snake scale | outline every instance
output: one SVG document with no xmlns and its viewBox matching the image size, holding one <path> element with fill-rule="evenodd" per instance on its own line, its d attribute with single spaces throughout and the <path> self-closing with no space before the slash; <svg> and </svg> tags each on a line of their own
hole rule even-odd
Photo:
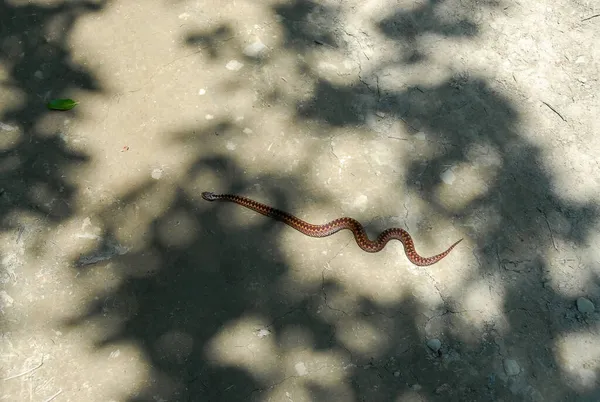
<svg viewBox="0 0 600 402">
<path fill-rule="evenodd" d="M 395 239 L 400 241 L 403 245 L 408 259 L 417 266 L 428 266 L 436 263 L 448 255 L 455 246 L 464 239 L 458 240 L 447 249 L 441 253 L 431 257 L 422 257 L 417 253 L 412 239 L 408 232 L 400 228 L 391 228 L 382 232 L 375 241 L 370 240 L 364 228 L 357 220 L 347 217 L 343 217 L 321 225 L 314 225 L 306 222 L 288 213 L 242 196 L 227 194 L 215 194 L 211 192 L 203 192 L 202 197 L 208 201 L 229 201 L 240 205 L 266 216 L 282 222 L 310 237 L 324 237 L 332 235 L 343 229 L 348 229 L 352 232 L 359 247 L 367 252 L 374 253 L 381 251 L 389 241 Z"/>
</svg>

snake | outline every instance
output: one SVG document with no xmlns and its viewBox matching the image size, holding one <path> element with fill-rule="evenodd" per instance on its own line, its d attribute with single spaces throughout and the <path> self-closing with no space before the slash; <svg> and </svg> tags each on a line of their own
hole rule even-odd
<svg viewBox="0 0 600 402">
<path fill-rule="evenodd" d="M 217 194 L 210 192 L 202 192 L 202 199 L 209 201 L 228 201 L 245 207 L 265 216 L 284 223 L 307 236 L 319 238 L 326 237 L 345 229 L 350 230 L 353 234 L 357 245 L 363 250 L 370 253 L 380 252 L 390 240 L 396 239 L 402 243 L 407 257 L 412 263 L 418 266 L 429 266 L 438 262 L 448 255 L 463 239 L 457 241 L 444 251 L 431 257 L 423 257 L 417 253 L 412 239 L 408 232 L 401 228 L 390 228 L 383 231 L 374 241 L 370 240 L 363 226 L 357 220 L 347 217 L 342 217 L 321 225 L 316 225 L 306 222 L 291 214 L 242 196 L 229 194 Z"/>
</svg>

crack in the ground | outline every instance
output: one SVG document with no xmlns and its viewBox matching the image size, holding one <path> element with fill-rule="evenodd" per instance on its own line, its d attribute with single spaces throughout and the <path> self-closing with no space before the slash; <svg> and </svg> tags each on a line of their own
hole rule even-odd
<svg viewBox="0 0 600 402">
<path fill-rule="evenodd" d="M 201 47 L 194 51 L 176 58 L 169 62 L 157 68 L 155 71 L 145 83 L 138 88 L 133 90 L 125 91 L 131 93 L 137 92 L 143 89 L 152 83 L 155 77 L 161 73 L 166 69 L 177 62 L 188 58 L 198 54 L 211 47 L 211 45 L 207 45 Z M 235 38 L 238 35 L 234 35 L 230 37 L 219 41 L 221 44 Z"/>
<path fill-rule="evenodd" d="M 535 259 L 515 259 L 501 258 L 499 252 L 497 245 L 496 247 L 496 256 L 498 263 L 498 268 L 504 269 L 505 271 L 509 271 L 515 273 L 522 273 L 527 274 L 532 270 L 531 266 L 527 266 L 521 269 L 516 269 L 522 264 L 535 262 Z M 516 268 L 513 269 L 512 269 L 506 265 L 511 264 Z"/>
<path fill-rule="evenodd" d="M 328 268 L 324 268 L 322 272 L 322 279 L 321 292 L 322 290 L 325 305 L 330 309 L 334 311 L 337 311 L 342 313 L 345 315 L 350 315 L 346 311 L 332 307 L 328 302 L 327 293 L 325 289 L 325 270 Z"/>
<path fill-rule="evenodd" d="M 335 152 L 334 150 L 333 141 L 335 137 L 332 137 L 329 139 L 330 153 L 333 154 L 338 161 L 341 167 L 343 164 L 341 160 Z"/>
<path fill-rule="evenodd" d="M 449 304 L 446 300 L 438 286 L 438 284 L 434 277 L 431 274 L 431 273 L 426 270 L 425 271 L 426 275 L 430 278 L 433 284 L 433 285 L 437 291 L 439 296 L 443 303 L 446 308 L 447 311 L 454 313 L 456 313 L 457 312 L 450 309 Z"/>
<path fill-rule="evenodd" d="M 376 91 L 364 80 L 362 75 L 363 71 L 362 64 L 360 56 L 356 58 L 358 65 L 359 70 L 358 74 L 358 78 L 361 83 L 366 86 L 369 91 L 374 92 Z M 357 36 L 351 33 L 344 29 L 344 33 L 354 39 L 364 57 L 368 60 L 370 60 L 369 58 L 363 49 L 361 42 Z M 377 89 L 378 102 L 380 100 L 381 94 L 380 96 L 379 79 L 376 75 Z"/>
<path fill-rule="evenodd" d="M 403 206 L 405 210 L 404 223 L 406 227 L 407 231 L 411 232 L 410 231 L 410 227 L 408 222 L 409 214 L 409 210 L 407 206 L 406 199 L 403 203 Z"/>
<path fill-rule="evenodd" d="M 280 381 L 265 387 L 256 388 L 249 392 L 244 400 L 250 400 L 251 394 L 258 393 L 272 390 L 284 383 L 295 378 L 299 378 L 306 377 L 312 374 L 317 373 L 322 370 L 332 365 L 324 365 L 314 370 L 307 371 L 306 375 L 291 375 L 284 378 Z"/>
<path fill-rule="evenodd" d="M 297 311 L 302 310 L 303 310 L 303 307 L 295 307 L 290 310 L 276 317 L 272 320 L 270 324 L 264 327 L 266 329 L 271 327 L 275 325 L 277 321 L 278 321 L 291 314 Z"/>
<path fill-rule="evenodd" d="M 380 315 L 385 317 L 389 319 L 393 319 L 398 317 L 399 316 L 405 316 L 403 317 L 409 316 L 409 314 L 399 311 L 393 315 L 389 315 L 384 312 L 380 311 L 375 311 L 371 313 L 367 312 L 363 312 L 361 311 L 360 313 L 362 316 L 369 317 L 377 315 Z"/>
<path fill-rule="evenodd" d="M 554 238 L 554 235 L 547 217 L 546 213 L 542 209 L 538 207 L 537 209 L 543 216 L 545 220 L 550 236 L 551 241 L 555 250 L 558 251 L 559 251 L 558 247 Z"/>
</svg>

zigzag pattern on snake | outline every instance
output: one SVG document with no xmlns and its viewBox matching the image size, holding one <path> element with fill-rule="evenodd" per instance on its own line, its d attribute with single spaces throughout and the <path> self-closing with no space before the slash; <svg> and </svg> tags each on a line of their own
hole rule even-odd
<svg viewBox="0 0 600 402">
<path fill-rule="evenodd" d="M 428 266 L 436 263 L 448 255 L 453 248 L 464 239 L 459 240 L 441 253 L 431 257 L 422 257 L 416 252 L 413 241 L 408 232 L 400 228 L 391 228 L 384 231 L 373 241 L 369 239 L 364 228 L 357 220 L 347 217 L 343 217 L 322 225 L 314 225 L 306 222 L 290 214 L 242 196 L 227 194 L 215 194 L 211 192 L 203 192 L 202 197 L 209 202 L 219 200 L 233 202 L 266 216 L 282 222 L 310 237 L 326 237 L 345 229 L 352 231 L 355 239 L 360 248 L 367 252 L 373 253 L 381 251 L 389 241 L 395 239 L 400 241 L 403 245 L 408 259 L 417 266 Z"/>
</svg>

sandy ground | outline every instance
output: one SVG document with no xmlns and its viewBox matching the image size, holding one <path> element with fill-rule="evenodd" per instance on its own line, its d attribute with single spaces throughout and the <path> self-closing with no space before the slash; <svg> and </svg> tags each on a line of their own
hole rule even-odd
<svg viewBox="0 0 600 402">
<path fill-rule="evenodd" d="M 70 1 L 0 0 L 0 400 L 6 401 L 596 401 L 600 400 L 600 237 L 600 101 L 600 2 L 589 0 L 496 1 L 492 0 L 400 1 Z M 376 254 L 364 253 L 348 231 L 317 240 L 237 205 L 204 201 L 201 191 L 246 195 L 317 224 L 348 215 L 365 224 L 371 238 L 388 227 L 403 227 L 413 236 L 418 252 L 428 257 L 465 238 L 445 259 L 429 267 L 412 266 L 398 241 Z M 80 103 L 66 113 L 46 109 L 47 100 L 70 97 Z"/>
</svg>

